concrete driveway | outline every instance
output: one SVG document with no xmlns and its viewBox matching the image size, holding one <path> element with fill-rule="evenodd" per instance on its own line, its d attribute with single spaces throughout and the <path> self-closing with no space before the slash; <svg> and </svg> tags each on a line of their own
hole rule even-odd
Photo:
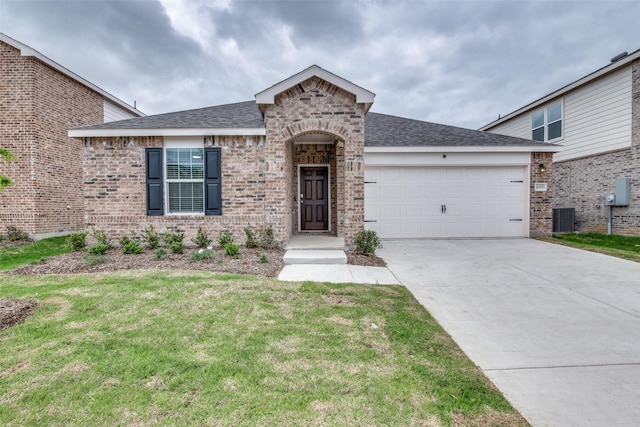
<svg viewBox="0 0 640 427">
<path fill-rule="evenodd" d="M 501 240 L 385 240 L 377 254 L 386 260 L 390 269 L 451 335 L 461 348 L 485 373 L 533 426 L 634 426 L 640 424 L 640 264 L 602 255 L 528 239 L 505 239 Z"/>
</svg>

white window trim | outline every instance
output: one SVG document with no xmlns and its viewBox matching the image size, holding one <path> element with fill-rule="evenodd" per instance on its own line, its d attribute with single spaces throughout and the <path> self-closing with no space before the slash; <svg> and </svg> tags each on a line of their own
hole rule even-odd
<svg viewBox="0 0 640 427">
<path fill-rule="evenodd" d="M 531 113 L 530 118 L 530 125 L 531 139 L 533 139 L 533 130 L 541 128 L 539 127 L 533 128 L 533 115 L 542 111 L 543 113 L 543 119 L 544 121 L 542 126 L 544 133 L 544 139 L 540 142 L 545 142 L 560 141 L 564 139 L 565 132 L 564 131 L 564 114 L 565 110 L 564 105 L 564 98 L 553 102 L 545 104 L 543 107 L 539 108 Z M 549 139 L 548 132 L 548 126 L 559 121 L 561 122 L 561 136 L 553 139 Z M 548 111 L 551 106 L 556 104 L 560 104 L 561 111 L 560 118 L 549 123 L 549 115 Z"/>
<path fill-rule="evenodd" d="M 202 180 L 196 180 L 192 179 L 188 180 L 169 180 L 167 176 L 167 149 L 176 148 L 200 148 L 204 150 L 204 136 L 200 137 L 179 137 L 165 138 L 163 149 L 163 172 L 164 200 L 166 208 L 165 216 L 204 216 L 204 208 L 202 212 L 170 212 L 169 203 L 169 183 L 178 182 L 203 182 L 203 201 L 204 199 L 204 176 Z"/>
</svg>

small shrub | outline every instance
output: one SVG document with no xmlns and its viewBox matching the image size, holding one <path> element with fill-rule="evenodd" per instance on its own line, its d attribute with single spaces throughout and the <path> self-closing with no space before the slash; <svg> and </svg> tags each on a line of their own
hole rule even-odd
<svg viewBox="0 0 640 427">
<path fill-rule="evenodd" d="M 166 251 L 162 248 L 157 248 L 155 252 L 155 256 L 157 260 L 163 260 L 166 256 Z"/>
<path fill-rule="evenodd" d="M 199 227 L 197 231 L 197 233 L 196 237 L 191 239 L 192 242 L 198 246 L 196 247 L 203 248 L 207 248 L 213 240 L 209 239 L 207 233 L 203 231 L 201 227 Z"/>
<path fill-rule="evenodd" d="M 97 243 L 99 244 L 94 245 L 89 248 L 89 253 L 93 255 L 104 255 L 110 247 L 109 245 L 101 243 Z"/>
<path fill-rule="evenodd" d="M 245 226 L 244 231 L 246 236 L 246 240 L 245 245 L 248 248 L 254 248 L 258 246 L 258 242 L 256 241 L 256 237 L 254 232 L 250 229 L 246 227 Z"/>
<path fill-rule="evenodd" d="M 87 255 L 83 257 L 85 264 L 89 266 L 93 266 L 98 264 L 105 263 L 109 259 L 103 255 L 99 254 L 101 255 Z"/>
<path fill-rule="evenodd" d="M 262 254 L 258 252 L 257 254 L 256 252 L 257 257 L 259 258 L 261 263 L 268 263 L 268 259 L 266 255 L 267 254 Z"/>
<path fill-rule="evenodd" d="M 150 225 L 142 231 L 141 235 L 143 240 L 146 244 L 149 249 L 156 249 L 159 245 L 161 237 L 155 230 L 154 225 Z"/>
<path fill-rule="evenodd" d="M 362 230 L 357 233 L 355 240 L 356 251 L 367 255 L 374 254 L 377 249 L 382 248 L 382 245 L 378 237 L 376 232 L 372 230 Z"/>
<path fill-rule="evenodd" d="M 226 245 L 232 244 L 234 243 L 234 239 L 233 234 L 228 231 L 229 230 L 225 230 L 220 232 L 218 238 L 218 242 L 222 247 L 226 247 Z"/>
<path fill-rule="evenodd" d="M 278 243 L 276 242 L 273 234 L 273 230 L 271 226 L 270 226 L 260 232 L 259 247 L 267 249 L 271 249 L 279 247 Z"/>
<path fill-rule="evenodd" d="M 92 227 L 89 233 L 97 242 L 98 244 L 107 246 L 107 249 L 112 247 L 112 243 L 106 232 L 103 230 L 96 229 Z"/>
<path fill-rule="evenodd" d="M 238 257 L 239 251 L 239 245 L 231 243 L 227 243 L 224 247 L 226 254 L 235 259 L 239 258 Z"/>
<path fill-rule="evenodd" d="M 162 240 L 163 240 L 165 244 L 170 245 L 174 242 L 179 241 L 179 242 L 183 242 L 184 238 L 184 233 L 181 233 L 177 231 L 174 232 L 168 231 L 162 234 Z"/>
<path fill-rule="evenodd" d="M 126 236 L 124 236 L 118 240 L 121 247 L 122 254 L 142 254 L 142 248 L 140 244 L 137 240 L 133 240 Z"/>
<path fill-rule="evenodd" d="M 213 250 L 203 249 L 199 249 L 201 250 L 191 252 L 190 256 L 191 260 L 198 261 L 208 260 L 212 258 L 213 254 Z"/>
<path fill-rule="evenodd" d="M 86 232 L 72 234 L 67 237 L 65 241 L 66 246 L 75 252 L 83 250 L 86 246 Z"/>
<path fill-rule="evenodd" d="M 169 247 L 174 254 L 182 254 L 183 252 L 183 244 L 182 240 L 176 240 L 169 244 Z"/>
<path fill-rule="evenodd" d="M 17 241 L 28 240 L 29 237 L 27 233 L 19 229 L 14 226 L 8 226 L 7 229 L 7 239 L 12 242 Z"/>
</svg>

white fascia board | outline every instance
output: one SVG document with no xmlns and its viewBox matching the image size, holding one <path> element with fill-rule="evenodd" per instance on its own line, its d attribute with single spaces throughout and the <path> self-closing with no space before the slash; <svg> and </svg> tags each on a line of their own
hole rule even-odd
<svg viewBox="0 0 640 427">
<path fill-rule="evenodd" d="M 208 135 L 231 136 L 266 136 L 266 128 L 189 128 L 181 129 L 173 128 L 171 129 L 72 129 L 68 131 L 68 136 L 73 138 L 92 137 L 121 137 L 128 136 L 132 137 L 147 136 L 203 136 Z"/>
<path fill-rule="evenodd" d="M 632 54 L 624 58 L 606 66 L 588 75 L 541 98 L 527 105 L 504 116 L 499 119 L 480 128 L 477 130 L 484 131 L 488 130 L 529 111 L 533 110 L 554 99 L 563 96 L 568 93 L 601 77 L 629 64 L 640 57 L 640 49 Z"/>
<path fill-rule="evenodd" d="M 308 79 L 315 76 L 324 80 L 350 93 L 356 95 L 356 103 L 372 104 L 374 100 L 375 94 L 328 71 L 316 65 L 314 65 L 306 69 L 255 95 L 257 104 L 273 104 L 275 96 Z"/>
<path fill-rule="evenodd" d="M 562 146 L 553 145 L 548 146 L 439 146 L 393 147 L 365 147 L 365 153 L 507 153 L 530 152 L 550 152 L 554 153 L 563 151 Z"/>
<path fill-rule="evenodd" d="M 83 78 L 66 68 L 45 56 L 34 49 L 20 42 L 9 37 L 2 33 L 0 33 L 0 41 L 12 46 L 17 49 L 20 50 L 21 56 L 30 57 L 34 57 L 57 71 L 84 85 L 126 110 L 138 117 L 146 116 L 145 114 L 105 91 L 94 84 Z"/>
</svg>

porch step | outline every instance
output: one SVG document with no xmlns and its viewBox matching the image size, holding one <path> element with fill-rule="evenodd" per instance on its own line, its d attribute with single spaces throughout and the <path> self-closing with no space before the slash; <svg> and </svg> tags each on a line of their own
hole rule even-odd
<svg viewBox="0 0 640 427">
<path fill-rule="evenodd" d="M 345 245 L 344 238 L 340 237 L 323 235 L 303 234 L 301 235 L 295 235 L 291 237 L 289 241 L 285 246 L 285 250 L 345 250 Z"/>
<path fill-rule="evenodd" d="M 285 265 L 298 264 L 347 264 L 347 257 L 344 251 L 340 250 L 306 249 L 304 250 L 287 250 L 283 258 L 283 260 Z"/>
</svg>

